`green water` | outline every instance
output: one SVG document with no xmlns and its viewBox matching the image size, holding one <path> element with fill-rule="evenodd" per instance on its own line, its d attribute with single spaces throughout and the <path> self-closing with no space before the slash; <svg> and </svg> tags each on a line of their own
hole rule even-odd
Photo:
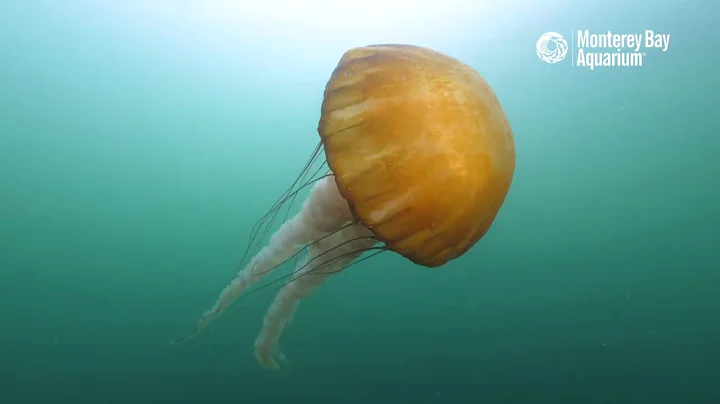
<svg viewBox="0 0 720 404">
<path fill-rule="evenodd" d="M 186 1 L 0 1 L 0 399 L 0 403 L 368 403 L 699 404 L 720 402 L 720 269 L 718 228 L 720 224 L 718 91 L 717 4 L 699 1 L 566 1 L 500 3 L 485 13 L 464 12 L 462 3 L 407 3 L 405 12 L 387 15 L 380 6 L 366 22 L 353 22 L 353 14 L 318 16 L 319 9 L 285 14 L 299 26 L 313 16 L 323 27 L 309 33 L 258 14 L 200 13 Z M 319 139 L 316 132 L 323 87 L 344 50 L 365 44 L 402 42 L 428 46 L 461 59 L 479 71 L 496 91 L 516 135 L 517 166 L 511 191 L 490 233 L 466 255 L 439 269 L 423 269 L 398 256 L 383 253 L 335 276 L 302 305 L 280 343 L 293 368 L 283 375 L 264 370 L 255 361 L 252 347 L 270 298 L 251 305 L 238 304 L 190 343 L 173 349 L 168 342 L 187 333 L 235 273 L 252 226 L 296 177 Z M 668 51 L 649 52 L 643 67 L 587 69 L 541 62 L 533 46 L 542 32 L 559 31 L 569 38 L 575 29 L 637 33 L 649 29 L 672 35 Z M 436 6 L 439 17 L 418 23 L 410 10 Z"/>
</svg>

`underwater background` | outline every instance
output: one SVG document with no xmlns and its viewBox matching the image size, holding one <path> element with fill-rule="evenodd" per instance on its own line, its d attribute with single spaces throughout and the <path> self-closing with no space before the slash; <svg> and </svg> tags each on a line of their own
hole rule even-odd
<svg viewBox="0 0 720 404">
<path fill-rule="evenodd" d="M 717 3 L 706 1 L 415 1 L 322 2 L 3 0 L 0 7 L 0 403 L 189 403 L 212 402 L 287 403 L 666 403 L 689 404 L 720 403 L 720 224 L 718 90 Z M 470 64 L 490 83 L 502 104 L 515 133 L 517 165 L 510 193 L 490 232 L 464 256 L 438 269 L 422 268 L 397 255 L 383 254 L 346 269 L 304 302 L 280 344 L 292 368 L 282 375 L 258 367 L 252 347 L 271 296 L 249 305 L 241 301 L 190 343 L 172 348 L 168 342 L 186 334 L 236 272 L 252 226 L 295 178 L 318 142 L 317 128 L 324 86 L 345 49 L 375 43 L 408 43 L 433 48 Z M 569 38 L 578 28 L 595 32 L 640 33 L 647 29 L 672 35 L 667 52 L 649 52 L 642 67 L 589 69 L 541 62 L 533 48 L 540 34 L 556 30 Z"/>
</svg>

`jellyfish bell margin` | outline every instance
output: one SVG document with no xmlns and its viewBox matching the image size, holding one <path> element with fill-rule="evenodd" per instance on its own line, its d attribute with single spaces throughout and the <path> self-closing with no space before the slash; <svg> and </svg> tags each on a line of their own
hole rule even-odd
<svg viewBox="0 0 720 404">
<path fill-rule="evenodd" d="M 213 307 L 202 315 L 194 331 L 177 343 L 186 342 L 222 313 L 252 285 L 304 251 L 286 282 L 279 290 L 265 316 L 261 331 L 255 342 L 255 356 L 262 366 L 279 371 L 285 358 L 277 349 L 278 341 L 301 301 L 307 297 L 331 275 L 341 271 L 367 252 L 393 251 L 424 267 L 438 267 L 464 254 L 487 233 L 502 205 L 509 190 L 515 167 L 515 147 L 512 131 L 500 103 L 491 88 L 477 72 L 458 60 L 433 50 L 411 45 L 373 45 L 348 50 L 340 60 L 325 88 L 318 131 L 320 143 L 295 183 L 312 187 L 299 212 L 280 227 L 221 292 Z M 312 164 L 323 155 L 328 169 L 321 177 L 304 181 Z M 285 193 L 272 208 L 272 212 L 297 196 L 297 191 Z"/>
</svg>

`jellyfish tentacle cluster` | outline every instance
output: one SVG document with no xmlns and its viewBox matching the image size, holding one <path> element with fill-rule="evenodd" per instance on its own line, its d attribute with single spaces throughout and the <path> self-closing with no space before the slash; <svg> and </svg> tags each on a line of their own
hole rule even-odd
<svg viewBox="0 0 720 404">
<path fill-rule="evenodd" d="M 260 281 L 304 249 L 308 252 L 298 263 L 290 278 L 280 290 L 265 317 L 262 330 L 255 343 L 257 358 L 261 365 L 273 369 L 280 370 L 280 365 L 274 356 L 283 357 L 275 349 L 285 327 L 294 314 L 297 306 L 301 300 L 308 296 L 331 275 L 338 272 L 379 242 L 370 230 L 362 224 L 355 222 L 347 202 L 341 197 L 332 175 L 326 175 L 315 182 L 308 197 L 297 214 L 281 226 L 271 237 L 267 246 L 260 250 L 222 291 L 212 308 L 204 313 L 193 332 L 183 339 L 174 343 L 182 343 L 194 336 L 220 315 L 253 284 Z"/>
</svg>

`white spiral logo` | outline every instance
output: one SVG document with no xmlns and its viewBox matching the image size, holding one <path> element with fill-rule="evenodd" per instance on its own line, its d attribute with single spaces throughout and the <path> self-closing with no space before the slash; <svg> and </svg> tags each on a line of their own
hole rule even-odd
<svg viewBox="0 0 720 404">
<path fill-rule="evenodd" d="M 567 54 L 568 48 L 567 42 L 562 35 L 556 32 L 548 32 L 540 36 L 540 37 L 536 44 L 536 50 L 539 58 L 544 61 L 551 64 L 559 62 L 563 60 Z"/>
</svg>

